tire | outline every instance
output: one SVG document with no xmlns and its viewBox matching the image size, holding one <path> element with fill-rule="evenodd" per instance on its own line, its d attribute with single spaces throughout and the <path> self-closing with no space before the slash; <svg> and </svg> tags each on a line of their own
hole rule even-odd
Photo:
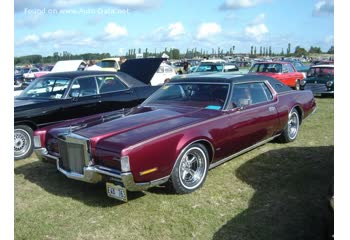
<svg viewBox="0 0 350 240">
<path fill-rule="evenodd" d="M 300 82 L 299 78 L 296 82 L 295 86 L 295 90 L 298 90 L 299 92 L 300 88 Z"/>
<path fill-rule="evenodd" d="M 178 158 L 175 164 L 175 166 L 172 172 L 170 181 L 175 192 L 179 194 L 185 194 L 193 192 L 198 189 L 202 186 L 206 178 L 208 170 L 209 157 L 207 149 L 201 144 L 196 143 L 188 146 Z"/>
<path fill-rule="evenodd" d="M 16 125 L 14 129 L 14 159 L 17 160 L 23 159 L 29 157 L 33 152 L 33 146 L 34 148 L 33 139 L 33 130 L 29 127 L 25 125 Z"/>
<path fill-rule="evenodd" d="M 294 107 L 289 114 L 287 123 L 279 138 L 281 142 L 286 143 L 293 142 L 296 138 L 297 137 L 300 125 L 300 117 L 298 112 Z"/>
</svg>

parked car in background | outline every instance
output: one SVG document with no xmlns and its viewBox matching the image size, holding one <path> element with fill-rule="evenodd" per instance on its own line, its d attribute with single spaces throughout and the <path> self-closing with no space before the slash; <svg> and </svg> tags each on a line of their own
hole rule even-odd
<svg viewBox="0 0 350 240">
<path fill-rule="evenodd" d="M 306 74 L 310 67 L 310 66 L 305 65 L 300 61 L 292 59 L 284 59 L 283 61 L 292 63 L 295 68 L 298 72 L 301 72 L 304 76 L 304 78 L 306 78 Z"/>
<path fill-rule="evenodd" d="M 30 81 L 34 79 L 35 79 L 35 73 L 41 72 L 40 71 L 40 69 L 36 68 L 30 68 L 28 72 L 24 73 L 23 72 L 23 76 L 24 80 L 26 80 Z"/>
<path fill-rule="evenodd" d="M 132 109 L 127 113 L 116 112 L 83 119 L 78 119 L 37 130 L 34 134 L 36 155 L 43 160 L 54 161 L 59 172 L 72 179 L 91 183 L 106 182 L 106 192 L 109 197 L 127 201 L 127 191 L 140 191 L 169 181 L 176 193 L 182 194 L 194 192 L 203 185 L 209 170 L 239 155 L 276 138 L 283 142 L 291 142 L 296 139 L 302 122 L 315 110 L 316 104 L 311 91 L 295 91 L 271 77 L 254 75 L 232 75 L 221 73 L 199 76 L 185 75 L 164 85 L 139 106 Z"/>
<path fill-rule="evenodd" d="M 98 65 L 103 69 L 101 70 L 108 71 L 118 71 L 120 69 L 120 65 L 119 64 L 120 58 L 105 58 L 100 61 Z"/>
<path fill-rule="evenodd" d="M 168 81 L 173 77 L 176 75 L 175 69 L 169 65 L 165 63 L 162 63 L 152 78 L 150 83 L 154 86 L 161 85 Z"/>
<path fill-rule="evenodd" d="M 301 90 L 310 90 L 313 92 L 314 96 L 334 96 L 334 65 L 316 65 L 311 67 L 307 73 L 307 78 L 301 81 L 301 85 L 300 86 Z"/>
<path fill-rule="evenodd" d="M 210 62 L 204 61 L 206 62 L 201 62 L 193 71 L 193 73 L 202 73 L 206 74 L 206 73 L 225 72 L 238 72 L 239 70 L 238 66 L 236 64 L 232 63 L 226 63 L 214 62 Z"/>
<path fill-rule="evenodd" d="M 40 127 L 70 119 L 125 108 L 130 108 L 139 104 L 155 91 L 159 87 L 154 87 L 149 85 L 151 79 L 162 61 L 162 59 L 153 58 L 155 59 L 138 59 L 128 60 L 119 72 L 91 71 L 82 71 L 51 73 L 37 79 L 22 92 L 19 96 L 15 98 L 14 107 L 14 155 L 15 159 L 20 159 L 28 157 L 32 153 L 33 147 L 33 131 Z"/>
<path fill-rule="evenodd" d="M 250 68 L 249 73 L 250 74 L 255 74 L 273 77 L 274 78 L 287 85 L 288 86 L 293 88 L 297 90 L 300 90 L 300 82 L 303 78 L 304 80 L 304 75 L 296 70 L 294 66 L 291 64 L 292 63 L 279 61 L 280 62 L 262 62 L 254 63 L 254 65 Z"/>
</svg>

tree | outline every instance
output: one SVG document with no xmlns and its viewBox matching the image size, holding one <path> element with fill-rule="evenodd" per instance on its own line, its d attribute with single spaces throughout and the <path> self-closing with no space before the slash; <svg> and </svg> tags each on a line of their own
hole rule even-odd
<svg viewBox="0 0 350 240">
<path fill-rule="evenodd" d="M 315 47 L 311 46 L 308 52 L 312 54 L 318 54 L 322 53 L 321 48 L 319 47 Z"/>
<path fill-rule="evenodd" d="M 272 56 L 272 50 L 270 45 L 269 48 L 269 56 Z"/>
<path fill-rule="evenodd" d="M 260 57 L 262 54 L 262 46 L 260 46 Z"/>
<path fill-rule="evenodd" d="M 326 52 L 329 54 L 334 54 L 334 46 L 331 46 L 329 50 Z"/>
<path fill-rule="evenodd" d="M 287 51 L 287 55 L 290 55 L 291 51 L 291 45 L 292 44 L 288 43 Z"/>
<path fill-rule="evenodd" d="M 257 53 L 256 49 L 256 45 L 254 48 L 254 54 L 256 57 L 256 51 Z"/>
<path fill-rule="evenodd" d="M 254 50 L 253 46 L 251 46 L 251 55 L 253 55 L 253 50 Z"/>
<path fill-rule="evenodd" d="M 298 57 L 305 56 L 307 55 L 307 51 L 303 48 L 302 48 L 299 46 L 298 46 L 295 48 L 294 55 Z"/>
</svg>

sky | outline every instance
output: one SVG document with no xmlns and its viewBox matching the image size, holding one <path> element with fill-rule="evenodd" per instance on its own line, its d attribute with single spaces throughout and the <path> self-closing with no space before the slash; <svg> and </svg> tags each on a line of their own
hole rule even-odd
<svg viewBox="0 0 350 240">
<path fill-rule="evenodd" d="M 285 52 L 289 42 L 293 53 L 296 46 L 304 47 L 307 51 L 311 46 L 317 46 L 326 52 L 334 43 L 334 0 L 193 0 L 189 1 L 183 0 L 172 1 L 168 0 L 14 0 L 14 56 L 20 56 L 34 54 L 39 54 L 45 56 L 51 55 L 55 52 L 67 51 L 73 54 L 88 53 L 109 53 L 113 55 L 125 55 L 129 48 L 141 48 L 143 52 L 147 47 L 149 52 L 160 52 L 172 48 L 178 48 L 182 53 L 189 49 L 195 49 L 211 52 L 219 47 L 225 52 L 235 45 L 235 53 L 249 53 L 251 46 L 262 47 L 272 47 L 272 51 L 276 53 Z"/>
</svg>

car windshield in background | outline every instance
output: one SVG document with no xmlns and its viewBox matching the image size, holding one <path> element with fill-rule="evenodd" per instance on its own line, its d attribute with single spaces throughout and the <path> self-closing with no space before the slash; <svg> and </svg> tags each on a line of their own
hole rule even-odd
<svg viewBox="0 0 350 240">
<path fill-rule="evenodd" d="M 114 68 L 116 63 L 114 63 L 116 62 L 112 60 L 108 61 L 110 60 L 105 60 L 101 62 L 100 66 L 103 68 Z"/>
<path fill-rule="evenodd" d="M 18 97 L 19 98 L 35 98 L 56 99 L 61 99 L 64 95 L 65 92 L 68 87 L 71 80 L 70 79 L 52 78 L 38 78 L 38 79 L 28 86 Z"/>
<path fill-rule="evenodd" d="M 222 72 L 223 70 L 223 65 L 221 64 L 201 64 L 196 68 L 195 72 Z"/>
<path fill-rule="evenodd" d="M 319 77 L 326 76 L 331 75 L 329 76 L 334 76 L 334 68 L 328 67 L 311 67 L 307 73 L 307 77 Z"/>
<path fill-rule="evenodd" d="M 261 73 L 264 72 L 278 73 L 282 72 L 282 68 L 281 64 L 271 63 L 260 63 L 258 64 L 254 64 L 252 68 L 248 71 L 251 72 Z"/>
<path fill-rule="evenodd" d="M 228 84 L 215 84 L 193 83 L 181 83 L 177 84 L 167 84 L 162 87 L 142 104 L 144 106 L 156 104 L 165 104 L 167 105 L 172 104 L 188 106 L 205 108 L 215 110 L 219 110 L 223 109 L 225 103 L 227 98 L 229 86 Z"/>
</svg>

